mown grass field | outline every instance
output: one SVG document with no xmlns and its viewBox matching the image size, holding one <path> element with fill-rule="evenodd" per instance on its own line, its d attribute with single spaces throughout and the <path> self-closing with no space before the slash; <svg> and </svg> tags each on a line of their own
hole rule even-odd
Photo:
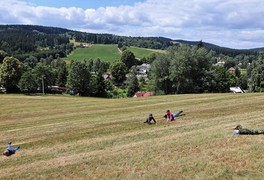
<svg viewBox="0 0 264 180">
<path fill-rule="evenodd" d="M 144 57 L 146 58 L 148 57 L 153 53 L 161 53 L 165 51 L 160 50 L 156 50 L 152 49 L 142 48 L 130 46 L 131 47 L 126 48 L 129 50 L 134 53 L 135 57 L 140 59 Z"/>
<path fill-rule="evenodd" d="M 87 60 L 100 58 L 101 60 L 106 61 L 111 63 L 117 60 L 120 60 L 121 56 L 121 52 L 118 49 L 117 45 L 92 44 L 92 45 L 86 48 L 77 48 L 66 58 L 63 59 L 69 62 L 72 60 Z M 155 50 L 143 48 L 133 47 L 128 47 L 128 51 L 129 50 L 135 54 L 136 58 L 140 59 L 144 57 L 148 57 L 151 53 L 157 53 L 164 52 L 161 50 Z M 78 45 L 78 43 L 76 42 L 74 43 Z"/>
<path fill-rule="evenodd" d="M 96 44 L 92 44 L 94 45 L 87 47 L 89 48 L 78 48 L 73 51 L 67 58 L 65 58 L 66 61 L 79 60 L 87 60 L 100 58 L 102 60 L 110 63 L 120 59 L 121 55 L 119 51 L 118 50 L 117 45 L 110 45 Z"/>
<path fill-rule="evenodd" d="M 62 96 L 35 96 L 13 95 L 0 95 L 0 149 L 3 151 L 10 140 L 14 146 L 21 145 L 20 149 L 15 155 L 8 157 L 0 156 L 0 179 L 262 179 L 264 175 L 264 163 L 263 159 L 264 145 L 264 135 L 246 136 L 233 135 L 231 128 L 239 123 L 248 128 L 264 129 L 264 119 L 263 115 L 264 101 L 264 94 L 259 93 L 251 94 L 206 94 L 163 96 L 156 96 L 145 98 L 103 99 Z M 167 109 L 173 111 L 184 110 L 185 116 L 178 117 L 175 122 L 166 123 L 162 117 Z M 156 125 L 148 125 L 143 123 L 150 111 L 159 123 Z"/>
</svg>

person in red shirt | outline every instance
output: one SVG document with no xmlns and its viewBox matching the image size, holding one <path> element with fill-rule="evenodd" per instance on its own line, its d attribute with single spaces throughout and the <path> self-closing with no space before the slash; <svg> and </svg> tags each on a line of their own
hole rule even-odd
<svg viewBox="0 0 264 180">
<path fill-rule="evenodd" d="M 167 122 L 173 121 L 174 120 L 174 116 L 173 113 L 169 112 L 171 111 L 169 110 L 166 111 L 166 116 Z"/>
<path fill-rule="evenodd" d="M 185 114 L 181 114 L 184 112 L 183 111 L 179 111 L 179 112 L 175 114 L 171 112 L 169 111 L 171 110 L 167 110 L 165 115 L 164 116 L 165 120 L 166 118 L 168 123 L 169 122 L 175 120 L 175 117 L 181 116 Z"/>
</svg>

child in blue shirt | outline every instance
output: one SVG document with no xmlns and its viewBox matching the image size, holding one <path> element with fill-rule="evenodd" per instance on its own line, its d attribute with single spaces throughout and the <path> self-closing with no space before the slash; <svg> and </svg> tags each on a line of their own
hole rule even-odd
<svg viewBox="0 0 264 180">
<path fill-rule="evenodd" d="M 7 149 L 3 152 L 3 155 L 8 156 L 12 156 L 10 155 L 15 154 L 15 152 L 21 147 L 19 146 L 15 148 L 12 147 L 11 143 L 12 142 L 8 143 Z"/>
</svg>

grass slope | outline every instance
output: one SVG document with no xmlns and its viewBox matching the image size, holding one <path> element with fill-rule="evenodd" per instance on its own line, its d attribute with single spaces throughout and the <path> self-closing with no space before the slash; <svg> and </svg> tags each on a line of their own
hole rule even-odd
<svg viewBox="0 0 264 180">
<path fill-rule="evenodd" d="M 264 175 L 263 147 L 264 140 L 263 135 L 251 136 L 234 136 L 230 128 L 239 123 L 249 128 L 264 129 L 264 120 L 262 112 L 264 105 L 264 94 L 212 94 L 161 96 L 142 98 L 108 99 L 85 98 L 64 96 L 42 96 L 0 95 L 0 149 L 3 151 L 10 140 L 15 146 L 20 144 L 21 148 L 15 155 L 8 157 L 0 156 L 0 179 L 261 179 Z M 177 118 L 175 122 L 169 123 L 164 122 L 163 115 L 167 109 L 174 111 L 183 110 L 186 115 Z M 150 111 L 159 123 L 156 125 L 148 125 L 143 123 Z"/>
<path fill-rule="evenodd" d="M 91 59 L 95 59 L 99 58 L 104 61 L 110 62 L 111 63 L 117 60 L 120 60 L 121 56 L 121 52 L 118 49 L 117 45 L 110 45 L 98 44 L 94 44 L 87 48 L 78 48 L 74 50 L 72 54 L 70 54 L 67 58 L 63 58 L 67 61 L 76 60 L 82 60 L 86 59 L 87 60 Z M 160 53 L 165 51 L 160 50 L 156 50 L 143 48 L 135 47 L 128 47 L 128 51 L 129 50 L 134 53 L 135 57 L 140 59 L 144 57 L 148 57 L 151 53 Z M 74 41 L 74 42 L 76 45 L 80 45 L 80 43 L 78 43 Z"/>
<path fill-rule="evenodd" d="M 131 46 L 127 48 L 129 50 L 134 53 L 135 57 L 140 59 L 144 57 L 146 58 L 148 57 L 153 53 L 161 53 L 165 51 L 159 50 L 150 49 L 135 47 Z"/>
<path fill-rule="evenodd" d="M 99 58 L 104 61 L 111 62 L 115 61 L 120 59 L 121 55 L 117 48 L 117 45 L 109 45 L 97 44 L 93 44 L 93 45 L 87 48 L 77 48 L 77 49 L 73 51 L 73 53 L 66 58 L 65 59 L 66 61 L 77 60 L 82 60 L 86 59 L 87 60 L 91 59 L 95 59 Z"/>
</svg>

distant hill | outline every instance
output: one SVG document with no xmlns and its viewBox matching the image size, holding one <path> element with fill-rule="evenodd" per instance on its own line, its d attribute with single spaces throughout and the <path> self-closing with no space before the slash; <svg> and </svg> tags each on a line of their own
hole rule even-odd
<svg viewBox="0 0 264 180">
<path fill-rule="evenodd" d="M 248 49 L 234 49 L 226 47 L 222 47 L 217 45 L 205 42 L 203 42 L 204 47 L 206 47 L 208 49 L 216 51 L 216 53 L 221 53 L 225 55 L 229 55 L 229 56 L 233 57 L 239 54 L 254 55 L 258 52 L 264 50 L 264 47 L 260 48 Z M 194 45 L 196 45 L 200 42 L 198 41 L 177 40 L 173 40 L 173 43 L 187 44 L 192 46 Z"/>
<path fill-rule="evenodd" d="M 0 25 L 0 31 L 5 31 L 16 30 L 38 32 L 46 34 L 64 34 L 68 32 L 74 32 L 73 30 L 69 30 L 64 28 L 54 27 L 43 26 L 35 25 Z"/>
<path fill-rule="evenodd" d="M 63 28 L 56 27 L 52 27 L 33 25 L 0 25 L 0 50 L 5 53 L 9 56 L 14 56 L 22 60 L 32 55 L 36 56 L 38 58 L 60 55 L 58 56 L 62 57 L 66 57 L 73 49 L 73 45 L 71 42 L 72 38 L 77 42 L 83 43 L 102 44 L 115 44 L 119 47 L 124 46 L 130 47 L 130 46 L 150 49 L 163 50 L 171 46 L 179 44 L 195 45 L 199 43 L 199 41 L 175 40 L 169 38 L 163 37 L 142 37 L 120 36 L 109 34 L 89 33 L 71 30 Z M 217 53 L 234 57 L 239 54 L 256 55 L 260 51 L 264 50 L 264 48 L 246 49 L 234 49 L 225 47 L 221 47 L 207 42 L 203 42 L 204 47 Z"/>
</svg>

